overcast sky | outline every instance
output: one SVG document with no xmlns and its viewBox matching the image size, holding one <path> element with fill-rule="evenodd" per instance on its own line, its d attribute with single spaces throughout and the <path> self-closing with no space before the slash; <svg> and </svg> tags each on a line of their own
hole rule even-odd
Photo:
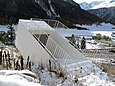
<svg viewBox="0 0 115 86">
<path fill-rule="evenodd" d="M 102 0 L 74 0 L 75 2 L 77 2 L 77 3 L 88 2 L 89 3 L 93 1 L 102 1 Z M 104 0 L 103 0 L 104 1 Z"/>
</svg>

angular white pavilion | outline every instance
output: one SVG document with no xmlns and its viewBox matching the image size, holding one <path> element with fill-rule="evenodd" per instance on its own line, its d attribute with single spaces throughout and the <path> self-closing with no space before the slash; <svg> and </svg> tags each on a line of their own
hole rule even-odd
<svg viewBox="0 0 115 86">
<path fill-rule="evenodd" d="M 97 77 L 98 79 L 93 78 L 91 79 L 96 79 L 91 81 L 91 82 L 98 83 L 94 81 L 96 80 L 101 80 L 103 76 L 103 74 L 106 75 L 108 74 L 102 73 L 102 70 L 90 60 L 92 58 L 86 58 L 82 52 L 78 49 L 77 49 L 69 43 L 69 41 L 61 36 L 55 29 L 58 25 L 59 28 L 62 28 L 63 24 L 62 26 L 57 22 L 52 22 L 52 23 L 48 20 L 49 21 L 35 20 L 21 20 L 20 18 L 19 22 L 16 37 L 16 45 L 17 49 L 18 49 L 24 58 L 24 60 L 27 60 L 28 56 L 30 56 L 30 59 L 33 64 L 34 65 L 38 67 L 39 63 L 43 63 L 42 64 L 47 66 L 47 67 L 52 67 L 52 69 L 56 69 L 56 71 L 59 71 L 60 67 L 67 73 L 67 75 L 71 80 L 75 78 L 77 74 L 78 79 L 79 77 L 81 78 L 84 76 L 89 76 L 89 78 L 92 77 Z M 52 63 L 51 66 L 48 66 L 50 64 L 48 63 Z M 79 83 L 85 83 L 83 82 L 85 81 L 81 82 Z M 54 26 L 51 25 L 53 24 Z"/>
<path fill-rule="evenodd" d="M 35 63 L 41 62 L 45 64 L 46 64 L 51 60 L 53 59 L 56 60 L 62 65 L 68 64 L 81 62 L 84 61 L 88 61 L 88 60 L 80 51 L 75 48 L 64 38 L 59 34 L 58 33 L 55 29 L 48 25 L 45 21 L 40 20 L 24 20 L 20 19 L 19 22 L 16 37 L 16 46 L 25 59 L 27 59 L 28 56 L 30 56 L 30 60 Z"/>
</svg>

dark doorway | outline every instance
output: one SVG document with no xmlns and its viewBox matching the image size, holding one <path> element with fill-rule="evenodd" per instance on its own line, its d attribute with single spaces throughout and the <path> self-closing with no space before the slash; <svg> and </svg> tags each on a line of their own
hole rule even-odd
<svg viewBox="0 0 115 86">
<path fill-rule="evenodd" d="M 40 34 L 35 34 L 36 37 L 46 46 L 46 45 L 48 38 L 49 34 L 42 34 L 38 35 Z M 40 38 L 39 39 L 39 37 L 40 37 Z"/>
</svg>

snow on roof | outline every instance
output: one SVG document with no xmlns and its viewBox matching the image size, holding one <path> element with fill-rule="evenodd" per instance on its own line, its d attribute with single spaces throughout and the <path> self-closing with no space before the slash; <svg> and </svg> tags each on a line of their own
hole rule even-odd
<svg viewBox="0 0 115 86">
<path fill-rule="evenodd" d="M 20 19 L 19 22 L 22 22 L 27 28 L 31 30 L 31 29 L 34 30 L 40 30 L 38 29 L 43 30 L 45 30 L 43 29 L 48 30 L 55 30 L 51 28 L 45 21 L 31 20 L 26 20 Z"/>
</svg>

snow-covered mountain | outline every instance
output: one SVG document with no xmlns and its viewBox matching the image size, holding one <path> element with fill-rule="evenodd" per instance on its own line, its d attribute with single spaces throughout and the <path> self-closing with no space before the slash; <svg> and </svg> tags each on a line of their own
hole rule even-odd
<svg viewBox="0 0 115 86">
<path fill-rule="evenodd" d="M 103 1 L 94 1 L 89 4 L 93 7 L 100 4 L 104 2 L 106 0 L 101 0 Z"/>
<path fill-rule="evenodd" d="M 36 18 L 46 18 L 44 19 L 48 18 L 55 19 L 61 20 L 60 21 L 68 26 L 70 26 L 77 23 L 78 24 L 90 24 L 98 22 L 101 22 L 101 19 L 85 11 L 80 8 L 79 4 L 78 4 L 72 0 L 0 0 L 0 23 L 3 22 L 5 23 L 8 22 L 4 20 L 11 19 L 13 21 L 18 21 L 19 18 L 33 18 L 31 17 Z"/>
<path fill-rule="evenodd" d="M 80 5 L 82 9 L 84 9 L 91 13 L 91 14 L 95 15 L 99 17 L 103 20 L 107 22 L 109 22 L 113 24 L 115 24 L 115 15 L 114 17 L 115 13 L 115 0 L 107 0 L 103 1 L 96 1 L 89 4 L 87 3 L 88 4 L 85 3 Z"/>
<path fill-rule="evenodd" d="M 89 4 L 85 2 L 84 2 L 80 4 L 80 7 L 85 10 L 91 9 L 92 8 L 91 4 Z"/>
<path fill-rule="evenodd" d="M 92 10 L 89 11 L 90 13 L 95 15 L 99 17 L 104 20 L 113 24 L 115 24 L 115 0 L 106 0 L 106 1 L 100 4 L 93 7 Z"/>
<path fill-rule="evenodd" d="M 106 0 L 102 1 L 94 1 L 90 3 L 88 3 L 84 2 L 80 4 L 80 7 L 85 10 L 94 9 L 104 8 L 115 7 L 115 0 Z"/>
<path fill-rule="evenodd" d="M 80 4 L 80 7 L 85 10 L 88 10 L 92 8 L 92 6 L 86 2 L 84 2 Z"/>
<path fill-rule="evenodd" d="M 90 9 L 95 9 L 104 8 L 115 7 L 115 0 L 107 0 L 104 2 L 100 3 L 100 4 L 93 7 Z"/>
<path fill-rule="evenodd" d="M 84 2 L 80 4 L 80 7 L 85 10 L 88 10 L 102 3 L 103 2 L 105 1 L 94 1 L 90 3 Z"/>
</svg>

